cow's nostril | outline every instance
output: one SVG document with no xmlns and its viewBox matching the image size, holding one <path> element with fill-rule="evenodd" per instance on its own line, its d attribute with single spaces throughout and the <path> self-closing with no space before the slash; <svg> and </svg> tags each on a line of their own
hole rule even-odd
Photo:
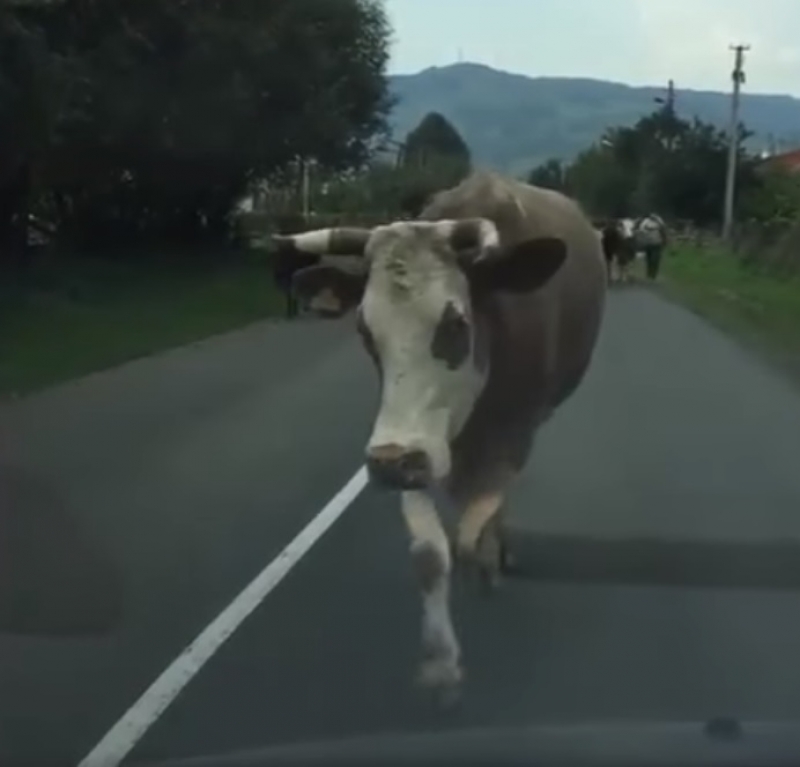
<svg viewBox="0 0 800 767">
<path fill-rule="evenodd" d="M 404 454 L 400 460 L 401 467 L 404 472 L 417 474 L 422 473 L 427 473 L 429 470 L 429 464 L 427 456 L 423 451 L 416 450 Z"/>
<path fill-rule="evenodd" d="M 380 462 L 391 462 L 401 460 L 407 452 L 403 447 L 397 444 L 392 443 L 381 445 L 368 449 L 368 460 L 372 460 Z"/>
<path fill-rule="evenodd" d="M 395 445 L 387 445 L 370 449 L 367 458 L 367 467 L 372 481 L 382 486 L 398 489 L 418 489 L 427 486 L 431 479 L 431 469 L 430 462 L 426 453 L 420 450 L 413 450 L 407 451 Z"/>
</svg>

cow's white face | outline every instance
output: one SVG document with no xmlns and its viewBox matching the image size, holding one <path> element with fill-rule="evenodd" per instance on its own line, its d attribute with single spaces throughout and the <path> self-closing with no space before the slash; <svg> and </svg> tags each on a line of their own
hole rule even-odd
<svg viewBox="0 0 800 767">
<path fill-rule="evenodd" d="M 619 220 L 619 229 L 621 234 L 624 238 L 628 239 L 633 237 L 635 232 L 635 220 L 628 218 L 624 218 Z"/>
<path fill-rule="evenodd" d="M 482 388 L 486 376 L 485 351 L 476 347 L 475 315 L 467 273 L 459 265 L 446 233 L 434 224 L 400 223 L 374 229 L 365 253 L 372 266 L 358 313 L 359 331 L 381 374 L 382 393 L 380 407 L 366 451 L 376 476 L 385 471 L 388 483 L 412 485 L 446 477 L 450 468 L 449 440 L 461 430 Z M 389 476 L 396 470 L 404 476 Z M 405 463 L 395 461 L 402 454 Z"/>
<path fill-rule="evenodd" d="M 369 230 L 319 230 L 276 240 L 282 247 L 309 252 L 359 255 L 362 268 L 359 274 L 324 263 L 301 270 L 295 277 L 296 290 L 311 307 L 328 316 L 339 316 L 358 303 L 358 326 L 365 346 L 379 371 L 382 389 L 379 409 L 367 447 L 367 464 L 373 480 L 385 486 L 408 489 L 425 487 L 450 473 L 450 441 L 464 425 L 488 376 L 488 343 L 476 322 L 479 304 L 493 291 L 529 292 L 551 279 L 566 257 L 566 244 L 558 238 L 535 238 L 501 249 L 496 225 L 482 218 L 462 221 L 399 222 Z"/>
</svg>

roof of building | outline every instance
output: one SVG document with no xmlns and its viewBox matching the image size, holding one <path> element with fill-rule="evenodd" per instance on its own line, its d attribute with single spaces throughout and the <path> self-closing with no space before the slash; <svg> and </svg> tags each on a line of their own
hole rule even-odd
<svg viewBox="0 0 800 767">
<path fill-rule="evenodd" d="M 792 172 L 800 172 L 800 148 L 769 156 L 763 159 L 761 164 L 767 167 L 781 167 Z"/>
</svg>

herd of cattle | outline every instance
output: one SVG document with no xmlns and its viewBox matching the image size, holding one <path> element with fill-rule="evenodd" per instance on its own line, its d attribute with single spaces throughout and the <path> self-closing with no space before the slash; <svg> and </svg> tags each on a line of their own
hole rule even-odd
<svg viewBox="0 0 800 767">
<path fill-rule="evenodd" d="M 629 278 L 629 270 L 638 253 L 644 253 L 646 265 L 646 274 L 649 280 L 657 279 L 663 252 L 668 240 L 667 227 L 662 218 L 654 213 L 638 219 L 625 218 L 596 222 L 595 226 L 599 236 L 606 261 L 610 283 L 614 278 L 614 264 L 617 266 L 617 279 L 622 282 L 627 282 Z"/>
<path fill-rule="evenodd" d="M 336 318 L 354 309 L 357 330 L 375 369 L 381 390 L 380 405 L 364 453 L 371 482 L 397 492 L 410 540 L 410 552 L 422 598 L 422 657 L 419 682 L 450 696 L 459 689 L 463 673 L 460 645 L 449 608 L 450 577 L 453 565 L 479 573 L 485 586 L 494 587 L 509 564 L 503 512 L 509 487 L 527 463 L 537 430 L 578 388 L 590 364 L 601 325 L 613 260 L 625 271 L 639 249 L 648 254 L 648 273 L 654 277 L 665 240 L 664 223 L 654 215 L 638 221 L 610 221 L 597 228 L 576 203 L 559 193 L 482 171 L 432 198 L 417 217 L 372 228 L 334 228 L 274 237 L 279 283 L 292 286 L 293 297 L 318 316 Z M 442 489 L 460 510 L 457 528 L 449 535 L 438 514 L 433 490 Z"/>
</svg>

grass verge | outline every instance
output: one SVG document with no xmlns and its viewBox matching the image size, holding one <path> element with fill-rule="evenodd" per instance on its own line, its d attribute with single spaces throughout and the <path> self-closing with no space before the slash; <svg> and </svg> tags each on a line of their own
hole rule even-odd
<svg viewBox="0 0 800 767">
<path fill-rule="evenodd" d="M 683 246 L 666 253 L 662 269 L 664 279 L 662 285 L 665 292 L 719 327 L 764 354 L 800 382 L 800 276 L 783 277 L 743 266 L 731 253 L 720 249 L 702 249 Z"/>
<path fill-rule="evenodd" d="M 23 281 L 0 286 L 0 398 L 26 394 L 44 387 L 241 326 L 274 314 L 282 304 L 263 258 L 238 254 L 211 262 L 207 259 L 182 260 L 149 258 L 117 260 L 63 259 L 37 264 Z"/>
</svg>

